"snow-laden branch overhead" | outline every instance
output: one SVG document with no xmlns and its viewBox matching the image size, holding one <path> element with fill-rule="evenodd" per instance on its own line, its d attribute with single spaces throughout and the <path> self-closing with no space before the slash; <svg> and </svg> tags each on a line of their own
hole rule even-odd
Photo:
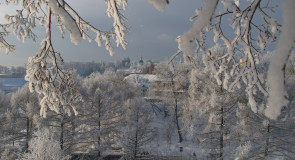
<svg viewBox="0 0 295 160">
<path fill-rule="evenodd" d="M 269 67 L 268 75 L 267 80 L 270 88 L 269 93 L 268 103 L 267 107 L 265 111 L 266 116 L 272 119 L 277 119 L 281 112 L 282 107 L 288 105 L 288 97 L 285 86 L 285 74 L 286 64 L 293 48 L 295 43 L 295 23 L 294 19 L 295 11 L 295 0 L 286 0 L 282 2 L 283 14 L 283 24 L 281 36 L 278 41 L 277 48 L 271 59 Z"/>
<path fill-rule="evenodd" d="M 37 25 L 36 22 L 39 22 L 41 26 L 43 26 L 46 33 L 44 39 L 41 41 L 39 51 L 37 51 L 36 55 L 29 58 L 27 66 L 27 74 L 25 78 L 30 84 L 30 90 L 43 95 L 41 102 L 41 109 L 40 114 L 45 117 L 48 108 L 58 113 L 63 112 L 70 114 L 73 112 L 77 114 L 75 108 L 72 104 L 79 96 L 73 83 L 73 73 L 70 71 L 65 71 L 63 68 L 63 61 L 62 54 L 54 50 L 52 39 L 52 29 L 53 23 L 56 22 L 56 26 L 60 31 L 63 38 L 66 32 L 68 33 L 72 43 L 76 44 L 77 46 L 82 39 L 86 39 L 90 42 L 95 41 L 100 47 L 103 43 L 110 55 L 114 55 L 112 40 L 113 38 L 117 46 L 120 46 L 125 49 L 127 44 L 125 37 L 128 30 L 125 24 L 126 21 L 124 16 L 122 15 L 121 10 L 126 8 L 127 4 L 127 0 L 106 0 L 105 2 L 107 6 L 107 15 L 114 19 L 113 27 L 108 31 L 103 31 L 87 22 L 69 5 L 70 1 L 58 0 L 31 0 L 27 1 L 11 0 L 4 0 L 6 5 L 12 4 L 20 6 L 21 10 L 16 10 L 16 15 L 5 15 L 5 19 L 7 20 L 7 24 L 0 24 L 0 49 L 3 48 L 8 52 L 12 52 L 14 50 L 14 46 L 8 43 L 5 39 L 10 34 L 9 30 L 11 29 L 16 37 L 24 42 L 28 39 L 35 40 L 37 36 L 33 32 Z M 56 18 L 55 22 L 53 18 Z"/>
<path fill-rule="evenodd" d="M 278 5 L 272 1 L 264 0 L 243 1 L 235 0 L 236 1 L 222 0 L 220 2 L 216 0 L 204 0 L 202 9 L 196 9 L 196 15 L 191 18 L 191 20 L 197 19 L 192 28 L 177 38 L 179 51 L 173 57 L 182 52 L 184 53 L 184 59 L 188 62 L 193 62 L 196 56 L 202 56 L 206 69 L 211 71 L 218 85 L 231 92 L 242 88 L 248 96 L 248 104 L 253 112 L 258 113 L 263 113 L 275 120 L 280 113 L 281 106 L 287 105 L 287 97 L 284 87 L 284 68 L 291 50 L 294 45 L 294 18 L 290 15 L 294 15 L 294 1 L 283 1 L 284 18 L 283 31 L 279 41 L 277 40 L 280 35 L 282 25 L 278 23 L 274 15 L 277 11 Z M 268 47 L 272 43 L 278 42 L 278 46 L 277 51 L 272 59 L 269 69 L 268 78 L 270 91 L 268 94 L 268 87 L 266 83 L 266 69 L 267 63 L 260 63 L 267 52 Z M 223 49 L 223 54 L 218 55 L 220 51 L 213 50 L 208 42 L 207 37 L 211 38 L 212 33 L 214 34 L 213 41 L 220 44 Z M 264 100 L 267 96 L 271 96 L 267 109 Z M 230 29 L 233 33 L 228 33 Z"/>
<path fill-rule="evenodd" d="M 178 46 L 179 50 L 184 51 L 182 52 L 186 55 L 185 56 L 191 57 L 194 52 L 194 43 L 195 39 L 199 37 L 203 29 L 209 26 L 210 26 L 212 16 L 214 15 L 218 2 L 218 0 L 203 0 L 203 5 L 204 3 L 202 10 L 197 12 L 198 19 L 193 25 L 191 29 L 190 29 L 178 38 Z"/>
<path fill-rule="evenodd" d="M 167 4 L 168 5 L 169 4 L 169 0 L 148 0 L 149 3 L 153 4 L 156 9 L 160 11 L 164 11 Z"/>
</svg>

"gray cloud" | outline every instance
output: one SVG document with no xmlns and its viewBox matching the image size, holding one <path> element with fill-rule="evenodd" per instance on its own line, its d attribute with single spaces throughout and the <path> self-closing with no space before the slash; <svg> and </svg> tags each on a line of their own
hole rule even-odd
<svg viewBox="0 0 295 160">
<path fill-rule="evenodd" d="M 115 55 L 111 57 L 103 47 L 99 48 L 96 43 L 90 43 L 86 40 L 83 41 L 77 46 L 71 43 L 67 33 L 64 40 L 60 38 L 59 30 L 55 30 L 53 36 L 55 37 L 53 43 L 56 50 L 61 52 L 65 61 L 110 61 L 119 60 L 126 57 L 136 60 L 138 60 L 142 54 L 144 59 L 156 59 L 161 60 L 168 59 L 171 55 L 177 51 L 177 44 L 174 39 L 181 34 L 190 28 L 192 24 L 188 19 L 194 14 L 195 8 L 200 7 L 200 1 L 192 0 L 171 0 L 169 5 L 166 7 L 164 12 L 160 12 L 155 9 L 153 5 L 144 0 L 129 0 L 127 8 L 124 12 L 125 17 L 128 18 L 127 24 L 130 26 L 130 31 L 127 36 L 128 45 L 126 50 L 119 48 L 115 48 Z M 103 0 L 95 1 L 89 0 L 81 2 L 80 0 L 69 0 L 68 2 L 79 12 L 82 17 L 96 27 L 106 29 L 110 29 L 114 20 L 108 18 L 105 12 L 107 6 L 105 5 Z M 27 62 L 27 58 L 32 55 L 38 50 L 38 46 L 42 38 L 45 31 L 40 28 L 38 41 L 34 44 L 30 42 L 29 43 L 23 44 L 16 42 L 18 48 L 9 58 L 8 62 L 6 56 L 1 50 L 0 57 L 0 65 L 22 65 Z"/>
</svg>

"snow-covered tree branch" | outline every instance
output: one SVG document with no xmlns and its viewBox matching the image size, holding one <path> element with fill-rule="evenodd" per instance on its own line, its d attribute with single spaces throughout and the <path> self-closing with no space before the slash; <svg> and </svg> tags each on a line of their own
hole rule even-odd
<svg viewBox="0 0 295 160">
<path fill-rule="evenodd" d="M 284 90 L 284 82 L 273 79 L 270 73 L 274 73 L 280 79 L 284 76 L 277 70 L 282 70 L 294 45 L 294 35 L 292 30 L 293 20 L 289 18 L 293 11 L 284 6 L 292 6 L 295 2 L 291 1 L 282 2 L 284 11 L 284 23 L 281 25 L 274 15 L 277 11 L 278 6 L 274 2 L 267 0 L 256 0 L 239 2 L 239 0 L 232 1 L 220 0 L 203 1 L 203 9 L 196 9 L 196 15 L 191 18 L 191 20 L 197 19 L 191 29 L 178 37 L 179 51 L 175 54 L 184 53 L 184 59 L 188 61 L 193 61 L 198 52 L 203 53 L 205 67 L 212 71 L 218 84 L 223 86 L 223 88 L 232 91 L 237 89 L 243 84 L 246 86 L 245 90 L 248 96 L 248 101 L 253 112 L 257 113 L 259 107 L 265 104 L 260 104 L 256 98 L 257 94 L 261 93 L 266 97 L 270 96 L 269 100 L 275 97 L 288 97 L 283 92 L 277 93 L 277 91 Z M 266 80 L 269 81 L 271 90 L 267 88 L 265 76 L 257 67 L 259 64 L 262 56 L 267 53 L 267 49 L 271 43 L 276 43 L 279 36 L 283 40 L 278 40 L 278 52 L 285 52 L 285 55 L 279 53 L 275 54 L 271 62 L 270 67 L 269 78 Z M 222 56 L 213 59 L 212 51 L 206 48 L 208 44 L 207 34 L 214 33 L 213 42 L 218 43 L 224 46 L 225 52 Z M 266 109 L 266 115 L 272 119 L 276 119 L 280 112 L 281 106 L 285 106 L 286 102 L 279 101 L 275 104 L 270 100 L 271 109 Z M 271 67 L 281 59 L 279 66 Z M 282 42 L 283 42 L 285 47 L 282 47 L 285 51 L 281 51 Z M 284 36 L 284 31 L 289 37 Z M 275 83 L 280 83 L 280 86 L 276 85 Z M 283 28 L 281 36 L 281 26 Z M 272 87 L 277 86 L 276 90 Z"/>
<path fill-rule="evenodd" d="M 16 10 L 16 15 L 5 15 L 7 22 L 6 24 L 0 24 L 0 47 L 6 49 L 6 52 L 11 52 L 15 49 L 14 45 L 8 43 L 5 39 L 10 34 L 9 30 L 13 30 L 14 35 L 20 40 L 21 38 L 24 43 L 26 39 L 36 40 L 37 36 L 33 31 L 37 26 L 36 21 L 39 21 L 40 25 L 45 26 L 46 34 L 40 45 L 39 51 L 37 52 L 35 56 L 30 57 L 27 66 L 27 74 L 25 79 L 30 82 L 30 91 L 36 91 L 44 96 L 41 102 L 41 109 L 40 114 L 46 117 L 46 112 L 47 108 L 55 111 L 60 112 L 62 106 L 71 106 L 75 113 L 75 108 L 70 104 L 78 97 L 77 90 L 73 85 L 72 76 L 74 75 L 68 71 L 65 71 L 62 66 L 64 63 L 60 52 L 55 51 L 52 42 L 52 30 L 53 16 L 56 16 L 56 26 L 60 31 L 63 38 L 66 30 L 68 32 L 72 43 L 77 45 L 82 39 L 86 39 L 90 42 L 94 40 L 100 47 L 104 41 L 106 50 L 112 55 L 114 54 L 113 47 L 111 43 L 111 38 L 114 38 L 118 47 L 120 46 L 125 49 L 127 44 L 125 40 L 125 36 L 128 30 L 125 24 L 126 19 L 121 13 L 121 8 L 125 9 L 127 5 L 127 0 L 106 0 L 105 2 L 107 6 L 107 15 L 114 19 L 113 28 L 109 31 L 103 31 L 95 27 L 82 18 L 70 5 L 70 4 L 63 0 L 37 0 L 23 1 L 13 0 L 9 1 L 4 1 L 6 5 L 12 4 L 20 6 L 21 10 Z M 67 101 L 64 94 L 68 95 Z M 62 93 L 60 88 L 64 88 Z"/>
<path fill-rule="evenodd" d="M 269 69 L 268 74 L 268 81 L 270 89 L 269 94 L 269 98 L 268 105 L 266 109 L 265 113 L 268 117 L 272 119 L 276 119 L 280 114 L 281 110 L 283 106 L 287 106 L 289 102 L 289 97 L 286 91 L 285 76 L 286 65 L 288 61 L 288 59 L 295 44 L 295 30 L 294 32 L 295 24 L 293 15 L 295 14 L 294 8 L 295 6 L 295 2 L 291 0 L 287 0 L 282 3 L 283 11 L 283 16 L 284 24 L 282 28 L 282 33 L 280 38 L 278 41 L 277 48 L 271 60 Z"/>
</svg>

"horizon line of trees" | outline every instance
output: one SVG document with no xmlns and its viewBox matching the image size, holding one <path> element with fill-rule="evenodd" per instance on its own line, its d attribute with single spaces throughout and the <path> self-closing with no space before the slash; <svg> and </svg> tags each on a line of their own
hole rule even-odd
<svg viewBox="0 0 295 160">
<path fill-rule="evenodd" d="M 63 66 L 64 69 L 67 70 L 76 70 L 76 74 L 77 74 L 84 77 L 88 76 L 92 73 L 94 72 L 98 72 L 102 74 L 106 71 L 112 71 L 116 72 L 118 69 L 125 68 L 126 64 L 122 64 L 125 62 L 119 60 L 112 62 L 107 61 L 93 62 L 95 61 L 89 62 L 65 62 Z M 17 74 L 18 78 L 20 73 L 23 77 L 26 73 L 26 67 L 20 66 L 13 66 L 9 67 L 0 65 L 0 74 Z M 133 63 L 135 64 L 139 62 L 135 61 L 129 61 L 128 67 L 129 66 L 130 68 L 132 62 Z M 154 63 L 155 62 L 149 61 L 146 62 Z M 147 66 L 152 64 L 146 64 Z"/>
</svg>

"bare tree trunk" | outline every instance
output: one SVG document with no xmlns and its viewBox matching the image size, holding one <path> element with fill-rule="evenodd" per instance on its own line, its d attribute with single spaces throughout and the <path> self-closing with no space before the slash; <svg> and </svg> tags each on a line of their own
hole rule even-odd
<svg viewBox="0 0 295 160">
<path fill-rule="evenodd" d="M 179 139 L 179 143 L 181 143 L 183 140 L 181 131 L 179 123 L 178 109 L 178 105 L 177 96 L 175 92 L 175 89 L 174 78 L 171 79 L 172 83 L 173 93 L 175 105 L 174 112 L 176 124 L 178 135 Z"/>
<path fill-rule="evenodd" d="M 136 130 L 135 134 L 134 149 L 133 156 L 134 160 L 136 160 L 137 156 L 136 158 L 137 154 L 138 146 L 139 141 L 138 143 L 138 133 L 139 127 L 138 129 L 139 117 L 139 109 L 136 110 L 137 113 L 135 114 L 137 114 L 136 119 Z"/>
<path fill-rule="evenodd" d="M 74 147 L 74 143 L 75 129 L 75 123 L 73 118 L 71 121 L 71 135 L 70 140 L 69 153 L 73 153 Z"/>
<path fill-rule="evenodd" d="M 65 115 L 62 114 L 62 119 L 60 125 L 61 129 L 60 136 L 60 145 L 62 151 L 64 147 L 64 136 L 63 138 L 64 132 L 64 117 L 63 116 Z"/>
<path fill-rule="evenodd" d="M 99 132 L 98 139 L 98 157 L 102 156 L 101 155 L 101 150 L 100 152 L 101 146 L 101 100 L 99 97 L 98 110 L 98 128 Z"/>
<path fill-rule="evenodd" d="M 29 142 L 30 134 L 29 136 L 30 132 L 30 121 L 29 117 L 26 117 L 26 143 L 25 150 L 27 153 L 29 146 Z"/>
<path fill-rule="evenodd" d="M 270 135 L 269 137 L 270 131 L 270 124 L 268 124 L 267 127 L 267 133 L 266 137 L 267 135 L 265 148 L 264 157 L 267 157 L 269 152 L 269 145 Z"/>
<path fill-rule="evenodd" d="M 135 138 L 135 143 L 134 141 L 135 144 L 134 149 L 134 153 L 133 158 L 136 159 L 137 152 L 138 144 L 138 128 L 136 129 Z"/>
<path fill-rule="evenodd" d="M 98 157 L 102 156 L 101 155 L 100 148 L 101 143 L 100 145 L 101 141 L 101 137 L 100 134 L 99 132 L 98 138 L 98 143 L 97 141 L 98 145 Z M 99 119 L 98 124 L 99 131 L 100 133 L 101 127 L 101 123 Z"/>
<path fill-rule="evenodd" d="M 177 102 L 178 104 L 176 97 L 175 98 L 175 106 L 174 110 L 175 108 L 174 112 L 176 123 L 178 134 L 180 144 L 183 140 L 181 130 L 179 123 L 178 110 L 178 106 Z"/>
<path fill-rule="evenodd" d="M 219 159 L 222 160 L 223 160 L 223 156 L 224 140 L 224 107 L 221 103 L 220 110 L 220 116 L 221 114 L 220 121 L 220 133 L 219 144 L 220 148 Z M 223 91 L 222 86 L 220 86 L 220 92 L 222 93 Z"/>
<path fill-rule="evenodd" d="M 220 142 L 219 140 L 220 146 L 220 151 L 219 156 L 220 160 L 224 159 L 223 158 L 223 154 L 224 142 L 224 132 L 223 134 L 224 126 L 224 108 L 221 104 L 220 115 L 221 113 L 220 126 Z"/>
</svg>

